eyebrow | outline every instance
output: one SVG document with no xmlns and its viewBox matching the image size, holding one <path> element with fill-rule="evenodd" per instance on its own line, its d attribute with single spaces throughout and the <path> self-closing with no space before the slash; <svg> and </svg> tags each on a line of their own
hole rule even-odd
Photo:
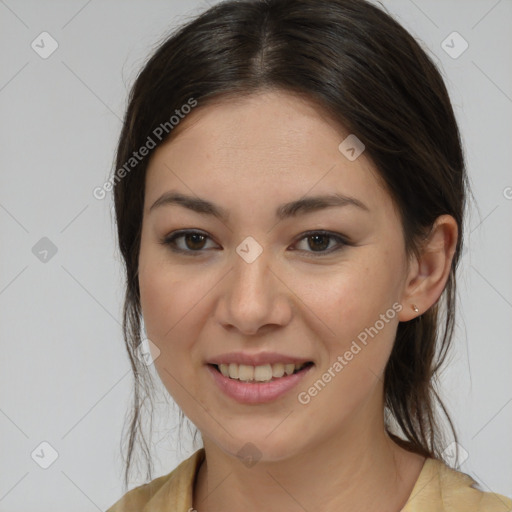
<svg viewBox="0 0 512 512">
<path fill-rule="evenodd" d="M 356 198 L 336 193 L 303 198 L 280 205 L 276 210 L 276 218 L 280 220 L 291 217 L 305 214 L 331 207 L 335 207 L 354 206 L 369 213 L 370 210 L 366 205 Z M 205 215 L 211 215 L 223 221 L 227 221 L 229 217 L 229 212 L 220 206 L 201 198 L 187 195 L 174 191 L 170 191 L 161 195 L 150 207 L 149 212 L 166 205 L 180 205 L 197 213 Z"/>
</svg>

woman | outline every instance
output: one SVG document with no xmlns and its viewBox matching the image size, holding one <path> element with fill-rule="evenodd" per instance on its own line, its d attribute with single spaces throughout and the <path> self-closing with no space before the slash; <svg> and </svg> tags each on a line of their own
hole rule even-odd
<svg viewBox="0 0 512 512">
<path fill-rule="evenodd" d="M 459 132 L 444 83 L 433 63 L 410 35 L 386 13 L 363 0 L 250 0 L 218 4 L 177 31 L 159 47 L 134 83 L 117 152 L 115 206 L 120 248 L 126 265 L 125 338 L 137 383 L 128 452 L 127 477 L 134 443 L 140 428 L 141 387 L 146 384 L 147 370 L 138 353 L 142 318 L 159 376 L 174 401 L 200 431 L 204 446 L 175 470 L 125 494 L 109 511 L 365 510 L 421 512 L 429 510 L 509 511 L 511 499 L 476 489 L 472 478 L 445 465 L 442 455 L 454 445 L 445 439 L 436 410 L 435 376 L 449 346 L 454 326 L 456 270 L 461 252 L 467 182 Z"/>
</svg>

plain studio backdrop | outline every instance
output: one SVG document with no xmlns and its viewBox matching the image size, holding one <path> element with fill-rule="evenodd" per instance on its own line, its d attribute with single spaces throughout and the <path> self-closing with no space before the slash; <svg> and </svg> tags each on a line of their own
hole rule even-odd
<svg viewBox="0 0 512 512">
<path fill-rule="evenodd" d="M 0 0 L 0 34 L 2 61 L 0 72 L 1 143 L 0 162 L 0 234 L 1 238 L 0 295 L 0 511 L 18 512 L 103 511 L 122 495 L 122 468 L 119 448 L 124 417 L 130 402 L 132 379 L 121 333 L 123 286 L 119 254 L 115 246 L 111 192 L 101 201 L 92 196 L 94 188 L 103 185 L 110 174 L 128 90 L 146 58 L 168 31 L 210 5 L 203 1 L 154 0 L 148 1 L 94 0 L 52 1 Z M 512 57 L 512 1 L 487 0 L 396 0 L 382 3 L 423 45 L 442 69 L 462 131 L 469 173 L 478 205 L 468 218 L 465 254 L 460 265 L 458 325 L 450 362 L 441 378 L 442 394 L 458 429 L 463 458 L 460 469 L 474 477 L 484 489 L 512 496 L 512 269 Z M 178 438 L 176 406 L 158 408 L 153 433 L 154 477 L 167 473 L 195 450 L 187 435 Z M 143 473 L 130 487 L 143 483 Z"/>
</svg>

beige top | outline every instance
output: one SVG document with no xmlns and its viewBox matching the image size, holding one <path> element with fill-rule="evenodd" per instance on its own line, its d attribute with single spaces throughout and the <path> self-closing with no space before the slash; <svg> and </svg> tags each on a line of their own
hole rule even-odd
<svg viewBox="0 0 512 512">
<path fill-rule="evenodd" d="M 499 494 L 484 492 L 471 486 L 476 483 L 469 475 L 452 469 L 437 459 L 427 458 L 406 504 L 400 512 L 512 512 L 512 499 Z M 128 492 L 106 511 L 110 512 L 192 512 L 193 489 L 197 472 L 205 456 L 204 450 L 202 447 L 170 473 L 155 479 Z"/>
</svg>

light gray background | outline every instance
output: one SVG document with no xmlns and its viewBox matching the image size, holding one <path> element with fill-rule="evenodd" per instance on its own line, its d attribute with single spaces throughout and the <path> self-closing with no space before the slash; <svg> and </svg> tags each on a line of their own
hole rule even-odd
<svg viewBox="0 0 512 512">
<path fill-rule="evenodd" d="M 0 299 L 1 364 L 0 369 L 0 511 L 103 511 L 122 495 L 122 471 L 119 447 L 123 419 L 131 391 L 131 377 L 120 330 L 123 292 L 121 268 L 115 243 L 110 194 L 102 201 L 93 198 L 92 189 L 103 184 L 110 173 L 128 90 L 145 58 L 170 28 L 206 7 L 207 2 L 91 0 L 56 1 L 0 0 L 0 34 L 2 61 L 0 69 L 0 234 L 1 238 Z M 471 180 L 479 207 L 468 220 L 469 249 L 465 254 L 459 274 L 460 303 L 457 336 L 450 364 L 442 376 L 443 394 L 459 431 L 461 444 L 469 456 L 460 469 L 471 474 L 486 489 L 512 496 L 512 270 L 512 188 L 512 60 L 512 0 L 432 1 L 396 0 L 383 3 L 427 47 L 443 70 L 462 130 Z M 177 441 L 174 409 L 168 417 L 163 415 L 154 435 L 157 476 L 168 472 L 196 448 Z M 60 46 L 48 59 L 42 59 L 30 46 L 43 30 L 49 32 Z M 58 452 L 58 459 L 47 469 L 42 469 L 30 455 L 45 440 Z M 469 43 L 469 48 L 455 60 L 440 45 L 455 30 Z M 43 237 L 48 237 L 59 251 L 44 264 L 33 254 L 32 247 Z M 41 461 L 51 450 L 39 449 Z"/>
</svg>

